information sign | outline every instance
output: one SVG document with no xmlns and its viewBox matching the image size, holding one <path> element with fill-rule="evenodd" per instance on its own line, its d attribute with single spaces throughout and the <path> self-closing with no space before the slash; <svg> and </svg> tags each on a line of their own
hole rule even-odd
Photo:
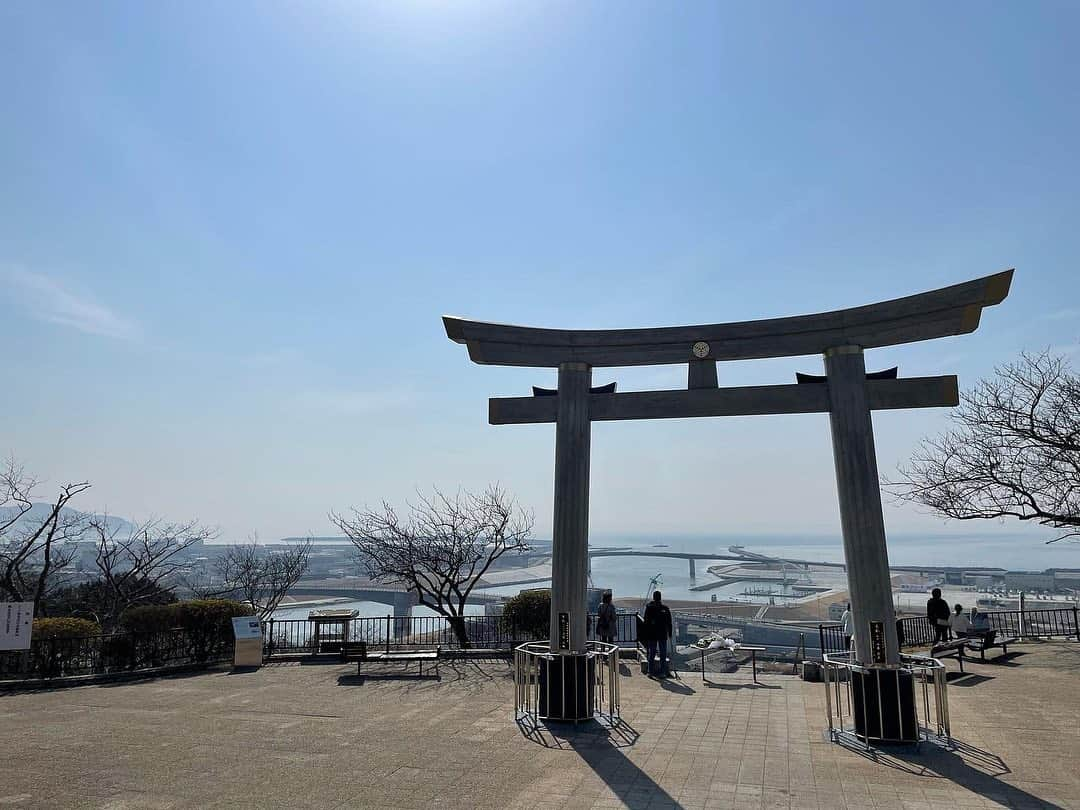
<svg viewBox="0 0 1080 810">
<path fill-rule="evenodd" d="M 0 650 L 27 650 L 30 646 L 34 606 L 34 602 L 0 602 Z"/>
<path fill-rule="evenodd" d="M 884 625 L 883 621 L 869 621 L 870 633 L 870 641 L 872 661 L 875 664 L 885 664 L 887 661 Z"/>
<path fill-rule="evenodd" d="M 232 620 L 235 639 L 239 640 L 246 639 L 261 639 L 262 635 L 259 617 L 254 616 L 245 616 L 241 617 L 234 617 Z"/>
<path fill-rule="evenodd" d="M 558 615 L 558 648 L 561 650 L 570 650 L 570 636 L 569 613 L 561 611 Z"/>
</svg>

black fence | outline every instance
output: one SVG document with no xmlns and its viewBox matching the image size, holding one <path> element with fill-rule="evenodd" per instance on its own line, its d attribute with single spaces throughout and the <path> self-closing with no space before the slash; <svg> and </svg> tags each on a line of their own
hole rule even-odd
<svg viewBox="0 0 1080 810">
<path fill-rule="evenodd" d="M 547 638 L 547 632 L 537 635 L 516 627 L 499 616 L 467 616 L 454 620 L 440 616 L 396 616 L 354 618 L 343 622 L 318 622 L 308 619 L 267 620 L 263 625 L 264 656 L 296 655 L 337 652 L 343 640 L 365 642 L 370 646 L 439 646 L 445 649 L 461 649 L 467 647 L 482 649 L 508 649 L 523 643 Z M 635 614 L 617 614 L 615 642 L 633 646 L 636 639 Z M 589 640 L 598 640 L 595 630 L 596 616 L 590 613 L 587 625 Z"/>
<path fill-rule="evenodd" d="M 1005 635 L 1019 637 L 1051 638 L 1056 637 L 1075 637 L 1080 641 L 1080 621 L 1077 607 L 1071 608 L 1049 608 L 1002 611 L 988 613 L 991 628 Z"/>
<path fill-rule="evenodd" d="M 230 626 L 226 631 L 219 628 L 197 631 L 179 629 L 156 633 L 127 633 L 71 638 L 50 638 L 32 639 L 29 651 L 0 651 L 0 680 L 25 679 L 45 679 L 69 676 L 120 673 L 174 666 L 211 664 L 231 660 L 233 655 L 232 631 Z"/>
<path fill-rule="evenodd" d="M 1072 637 L 1080 640 L 1080 618 L 1077 607 L 985 612 L 981 614 L 987 617 L 990 629 L 995 630 L 1000 634 L 1017 637 L 1038 638 Z M 901 640 L 901 648 L 922 647 L 933 645 L 934 631 L 926 617 L 917 616 L 898 619 L 898 634 Z M 842 652 L 846 650 L 844 635 L 839 624 L 822 625 L 818 626 L 822 654 Z"/>
</svg>

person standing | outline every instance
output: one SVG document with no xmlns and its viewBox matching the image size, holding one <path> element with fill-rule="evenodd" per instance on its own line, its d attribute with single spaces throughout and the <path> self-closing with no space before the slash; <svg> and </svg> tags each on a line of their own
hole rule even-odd
<svg viewBox="0 0 1080 810">
<path fill-rule="evenodd" d="M 616 611 L 612 602 L 612 591 L 605 591 L 598 611 L 596 631 L 602 643 L 614 643 L 614 638 L 616 633 L 617 617 Z"/>
<path fill-rule="evenodd" d="M 947 602 L 941 596 L 940 588 L 933 588 L 931 598 L 927 603 L 927 618 L 935 635 L 934 644 L 949 641 L 949 628 L 951 612 Z"/>
<path fill-rule="evenodd" d="M 848 603 L 840 618 L 842 633 L 844 637 L 844 646 L 845 650 L 850 650 L 853 633 L 853 620 L 850 603 Z"/>
<path fill-rule="evenodd" d="M 664 678 L 669 677 L 670 673 L 668 662 L 668 641 L 672 635 L 672 620 L 669 608 L 661 602 L 662 596 L 660 591 L 655 591 L 652 600 L 645 608 L 643 620 L 647 641 L 648 670 L 650 676 L 655 675 Z M 660 661 L 654 663 L 657 653 Z"/>
</svg>

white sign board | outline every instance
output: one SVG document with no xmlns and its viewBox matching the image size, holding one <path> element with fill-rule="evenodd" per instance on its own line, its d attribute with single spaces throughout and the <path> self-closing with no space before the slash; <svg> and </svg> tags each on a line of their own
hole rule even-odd
<svg viewBox="0 0 1080 810">
<path fill-rule="evenodd" d="M 239 640 L 244 639 L 261 639 L 262 635 L 259 617 L 252 616 L 245 616 L 243 617 L 233 617 L 232 621 L 233 625 L 235 639 Z"/>
<path fill-rule="evenodd" d="M 30 648 L 34 602 L 0 602 L 0 650 L 25 650 Z"/>
</svg>

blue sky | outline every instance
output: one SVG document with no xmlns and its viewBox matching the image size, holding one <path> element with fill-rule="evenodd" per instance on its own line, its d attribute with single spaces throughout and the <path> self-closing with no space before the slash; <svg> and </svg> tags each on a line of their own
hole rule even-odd
<svg viewBox="0 0 1080 810">
<path fill-rule="evenodd" d="M 540 535 L 551 526 L 552 427 L 489 427 L 485 399 L 554 383 L 552 372 L 475 366 L 441 331 L 442 313 L 537 325 L 609 327 L 711 322 L 814 312 L 896 297 L 1016 266 L 1013 292 L 972 335 L 868 354 L 869 367 L 900 365 L 902 374 L 958 373 L 966 386 L 1022 350 L 1052 346 L 1079 361 L 1080 9 L 1074 4 L 786 4 L 233 2 L 229 3 L 8 3 L 0 5 L 0 66 L 5 77 L 0 135 L 0 338 L 6 344 L 3 448 L 51 482 L 90 478 L 81 506 L 128 516 L 198 517 L 231 538 L 327 532 L 326 510 L 407 497 L 416 486 L 477 487 L 499 479 L 536 512 Z M 657 533 L 839 533 L 827 418 L 816 415 L 596 425 L 593 431 L 593 537 Z M 923 434 L 944 427 L 943 410 L 876 415 L 880 467 L 891 471 Z M 819 357 L 720 365 L 721 384 L 789 382 L 795 370 L 820 371 Z M 684 386 L 682 366 L 596 372 L 624 389 Z M 885 517 L 891 533 L 942 531 L 940 520 L 889 503 Z"/>
</svg>

